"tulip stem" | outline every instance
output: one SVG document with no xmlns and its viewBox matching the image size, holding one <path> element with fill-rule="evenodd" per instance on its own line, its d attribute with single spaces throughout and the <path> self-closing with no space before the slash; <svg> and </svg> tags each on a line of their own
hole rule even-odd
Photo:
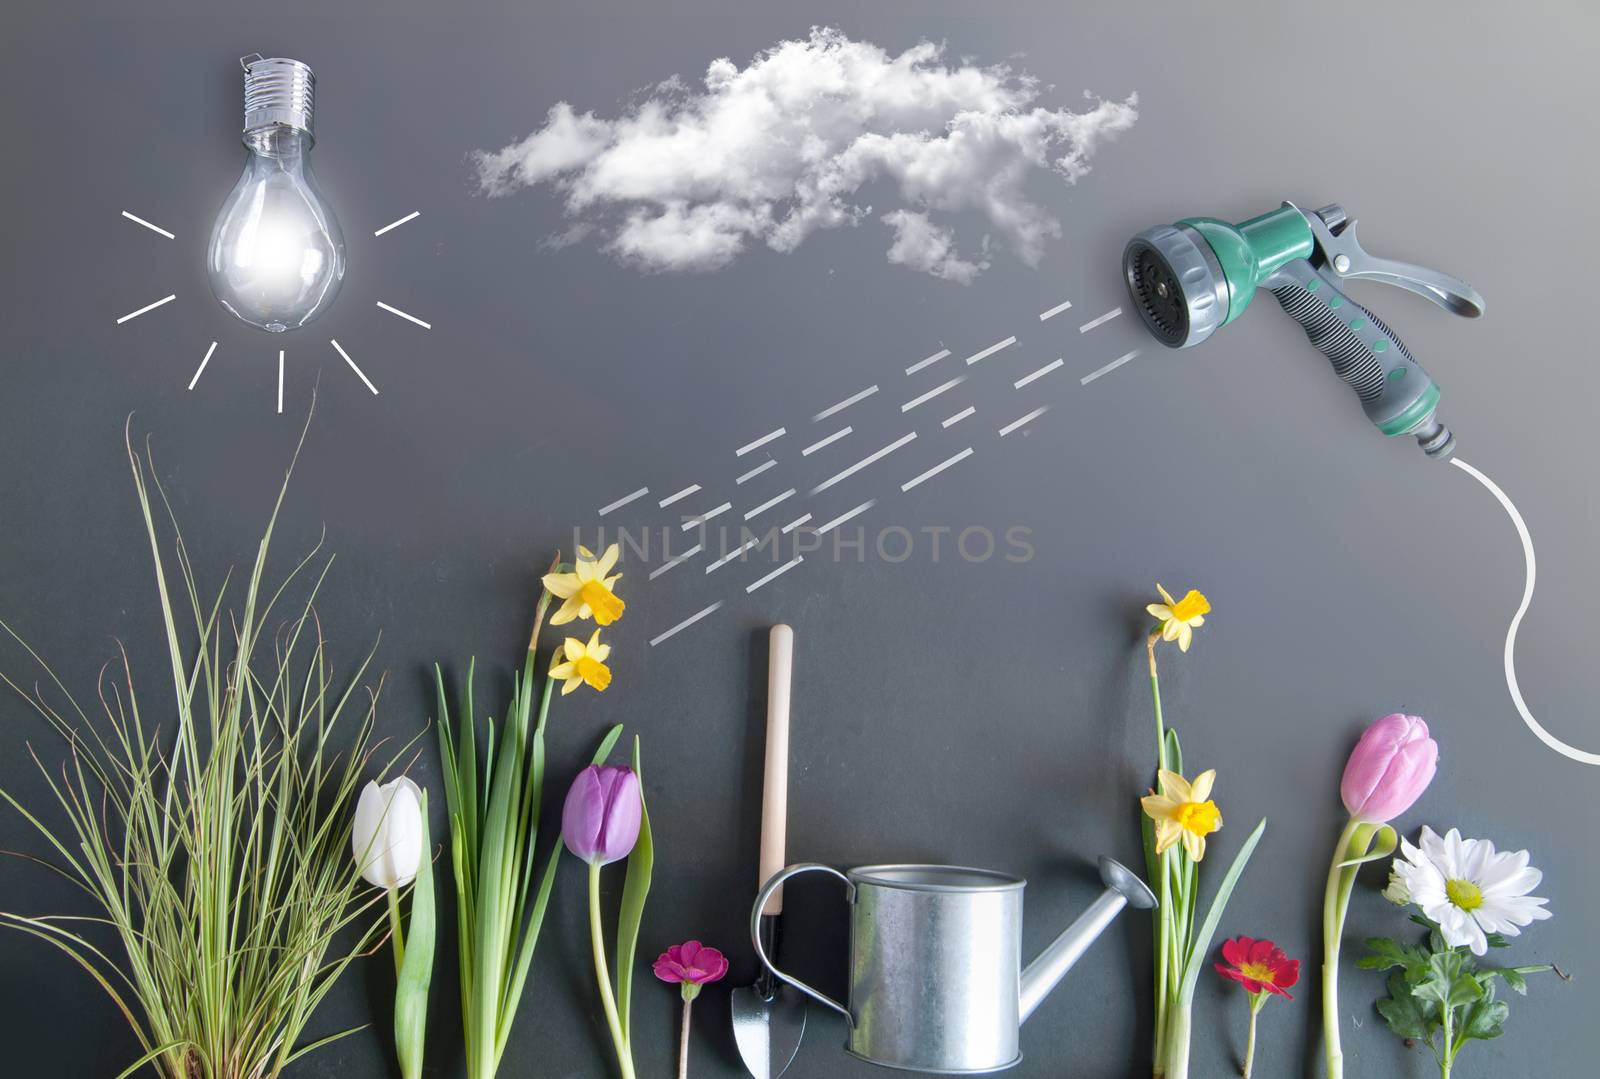
<svg viewBox="0 0 1600 1079">
<path fill-rule="evenodd" d="M 636 1079 L 630 1050 L 621 1025 L 605 956 L 600 904 L 600 881 L 601 865 L 595 861 L 589 865 L 589 906 L 591 937 L 594 961 L 604 1012 L 613 1041 L 620 1071 L 623 1079 Z"/>
<path fill-rule="evenodd" d="M 402 922 L 399 906 L 398 888 L 390 886 L 387 890 L 388 913 L 394 945 L 394 953 L 397 977 L 403 964 L 405 946 Z"/>
<path fill-rule="evenodd" d="M 1323 949 L 1324 953 L 1322 995 L 1325 1053 L 1328 1079 L 1342 1079 L 1343 1074 L 1338 997 L 1338 967 L 1340 950 L 1350 895 L 1353 887 L 1357 867 L 1341 865 L 1348 859 L 1365 823 L 1352 818 L 1341 833 L 1329 870 L 1324 899 L 1323 926 Z"/>
<path fill-rule="evenodd" d="M 678 1079 L 688 1079 L 688 1067 L 689 1045 L 692 1003 L 692 998 L 686 997 L 683 1001 L 681 1031 L 678 1066 Z"/>
</svg>

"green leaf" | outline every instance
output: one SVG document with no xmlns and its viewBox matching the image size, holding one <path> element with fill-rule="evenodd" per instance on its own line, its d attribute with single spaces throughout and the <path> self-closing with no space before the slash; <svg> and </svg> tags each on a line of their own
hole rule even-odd
<svg viewBox="0 0 1600 1079">
<path fill-rule="evenodd" d="M 1527 983 L 1523 972 L 1515 968 L 1488 967 L 1479 969 L 1476 976 L 1480 982 L 1491 995 L 1490 982 L 1495 978 L 1499 977 L 1504 978 L 1508 987 L 1519 994 L 1526 995 L 1527 989 Z"/>
<path fill-rule="evenodd" d="M 1263 817 L 1235 856 L 1212 901 L 1205 920 L 1197 934 L 1191 939 L 1179 999 L 1184 1007 L 1191 1003 L 1200 971 L 1206 965 L 1211 941 L 1233 891 L 1265 829 L 1267 821 Z"/>
<path fill-rule="evenodd" d="M 1369 938 L 1364 942 L 1371 953 L 1358 960 L 1358 966 L 1363 969 L 1378 970 L 1400 967 L 1409 973 L 1426 968 L 1430 954 L 1421 947 L 1398 943 L 1390 938 Z"/>
<path fill-rule="evenodd" d="M 1366 843 L 1362 852 L 1339 863 L 1341 868 L 1350 868 L 1391 856 L 1398 845 L 1398 835 L 1389 824 L 1383 824 L 1367 834 Z"/>
<path fill-rule="evenodd" d="M 1177 732 L 1174 728 L 1168 727 L 1165 732 L 1166 754 L 1169 770 L 1182 775 L 1183 769 L 1182 752 Z"/>
<path fill-rule="evenodd" d="M 603 764 L 612 751 L 624 728 L 621 723 L 613 726 L 602 740 L 592 760 L 592 765 L 599 766 Z"/>
<path fill-rule="evenodd" d="M 1492 990 L 1488 995 L 1468 1006 L 1460 1026 L 1460 1037 L 1464 1039 L 1489 1040 L 1498 1037 L 1504 1032 L 1503 1025 L 1509 1013 L 1509 1006 L 1504 1002 L 1493 999 Z"/>
<path fill-rule="evenodd" d="M 1484 994 L 1484 989 L 1465 966 L 1466 961 L 1460 952 L 1452 949 L 1430 955 L 1428 970 L 1420 979 L 1411 981 L 1413 996 L 1435 1001 L 1442 1007 L 1451 1009 L 1478 1001 Z"/>
<path fill-rule="evenodd" d="M 479 836 L 486 798 L 481 800 L 477 781 L 476 718 L 473 709 L 473 684 L 475 680 L 475 656 L 469 659 L 469 668 L 463 692 L 462 710 L 459 714 L 461 727 L 460 736 L 460 747 L 457 754 L 458 768 L 457 779 L 462 805 L 461 814 L 465 832 L 464 840 L 468 849 L 475 852 L 479 849 Z M 485 783 L 489 779 L 488 761 L 484 762 Z M 441 682 L 440 691 L 442 697 L 443 689 Z"/>
<path fill-rule="evenodd" d="M 1434 1030 L 1439 1025 L 1437 1007 L 1419 1000 L 1413 996 L 1411 987 L 1402 973 L 1397 971 L 1389 976 L 1387 983 L 1390 996 L 1378 1001 L 1375 1007 L 1391 1029 L 1397 1036 L 1430 1042 Z"/>
<path fill-rule="evenodd" d="M 617 998 L 618 1015 L 625 1041 L 631 1046 L 631 991 L 637 946 L 644 909 L 653 874 L 654 848 L 648 810 L 644 802 L 640 742 L 636 735 L 633 756 L 633 767 L 640 780 L 641 804 L 641 825 L 638 840 L 627 860 L 627 869 L 620 909 L 616 942 Z M 618 735 L 622 729 L 619 725 L 611 734 Z"/>
<path fill-rule="evenodd" d="M 420 802 L 422 827 L 422 855 L 412 890 L 412 900 L 405 952 L 397 982 L 395 1005 L 395 1033 L 397 1054 L 403 1079 L 417 1079 L 421 1076 L 427 1020 L 427 1000 L 434 965 L 436 929 L 434 884 L 432 869 L 432 847 L 428 823 L 428 793 L 423 789 Z"/>
<path fill-rule="evenodd" d="M 1426 917 L 1416 914 L 1412 914 L 1409 920 L 1429 930 L 1428 949 L 1432 952 L 1442 952 L 1448 947 L 1444 941 L 1439 925 Z"/>
<path fill-rule="evenodd" d="M 148 1064 L 172 1051 L 190 1046 L 192 1043 L 187 1040 L 177 1040 L 158 1047 L 150 1051 L 118 1075 L 114 1079 L 129 1079 Z"/>
</svg>

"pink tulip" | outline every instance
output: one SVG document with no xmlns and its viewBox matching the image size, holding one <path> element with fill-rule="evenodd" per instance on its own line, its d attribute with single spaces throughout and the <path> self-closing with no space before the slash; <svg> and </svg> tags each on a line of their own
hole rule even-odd
<svg viewBox="0 0 1600 1079">
<path fill-rule="evenodd" d="M 1430 737 L 1426 723 L 1419 717 L 1395 713 L 1379 719 L 1364 732 L 1348 761 L 1341 783 L 1341 797 L 1353 820 L 1384 824 L 1408 810 L 1428 786 L 1435 774 L 1439 751 L 1437 743 Z"/>
</svg>

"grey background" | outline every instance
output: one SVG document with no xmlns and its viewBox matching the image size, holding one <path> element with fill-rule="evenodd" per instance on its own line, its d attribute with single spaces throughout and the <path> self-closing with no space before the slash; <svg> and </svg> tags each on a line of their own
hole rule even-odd
<svg viewBox="0 0 1600 1079">
<path fill-rule="evenodd" d="M 1532 709 L 1559 737 L 1598 750 L 1588 583 L 1599 528 L 1588 430 L 1600 378 L 1593 360 L 1595 14 L 1577 5 L 1351 11 L 1298 19 L 1262 10 L 1119 5 L 970 20 L 902 8 L 869 16 L 800 8 L 778 17 L 394 17 L 392 4 L 340 16 L 23 14 L 0 45 L 7 116 L 0 452 L 0 611 L 82 691 L 121 638 L 151 699 L 163 682 L 155 599 L 120 440 L 126 415 L 147 434 L 207 581 L 247 559 L 318 378 L 319 405 L 279 535 L 279 567 L 326 528 L 338 558 L 322 614 L 345 666 L 382 630 L 382 732 L 405 738 L 429 721 L 426 665 L 482 657 L 480 695 L 498 700 L 530 617 L 536 565 L 608 502 L 648 483 L 655 499 L 696 481 L 747 509 L 759 496 L 815 480 L 907 430 L 896 406 L 935 381 L 902 368 L 944 346 L 960 356 L 1017 333 L 937 414 L 914 413 L 920 440 L 808 505 L 822 519 L 876 495 L 864 526 L 1028 528 L 1032 561 L 934 559 L 924 542 L 905 563 L 815 556 L 751 596 L 763 564 L 679 568 L 649 584 L 637 559 L 626 566 L 612 690 L 563 699 L 553 711 L 553 797 L 610 721 L 642 734 L 660 859 L 642 950 L 697 936 L 731 952 L 735 986 L 753 971 L 741 926 L 753 890 L 765 625 L 783 619 L 798 633 L 790 856 L 840 864 L 918 858 L 982 864 L 1028 876 L 1029 952 L 1091 899 L 1094 855 L 1137 859 L 1136 803 L 1153 751 L 1138 635 L 1153 582 L 1205 588 L 1217 609 L 1188 657 L 1167 656 L 1164 690 L 1192 763 L 1216 768 L 1227 827 L 1214 841 L 1211 881 L 1260 815 L 1271 823 L 1222 931 L 1273 937 L 1305 965 L 1300 993 L 1264 1014 L 1258 1075 L 1317 1074 L 1319 906 L 1344 756 L 1365 721 L 1399 708 L 1427 716 L 1444 748 L 1438 781 L 1401 825 L 1449 827 L 1533 851 L 1556 917 L 1521 938 L 1511 957 L 1562 962 L 1577 980 L 1539 979 L 1500 1041 L 1471 1048 L 1460 1075 L 1580 1074 L 1596 1000 L 1592 816 L 1599 775 L 1538 745 L 1511 709 L 1499 655 L 1523 579 L 1518 540 L 1497 505 L 1468 477 L 1376 434 L 1301 331 L 1266 301 L 1199 351 L 1160 352 L 1128 316 L 1081 336 L 1077 324 L 1123 301 L 1116 257 L 1134 230 L 1197 212 L 1238 220 L 1279 203 L 1341 200 L 1362 219 L 1369 248 L 1463 275 L 1488 298 L 1488 317 L 1468 324 L 1400 291 L 1357 287 L 1438 379 L 1464 457 L 1493 475 L 1522 507 L 1538 547 L 1541 588 L 1522 631 L 1518 670 Z M 756 250 L 711 276 L 640 276 L 582 245 L 552 254 L 536 245 L 564 222 L 549 191 L 493 202 L 474 195 L 465 154 L 525 136 L 557 99 L 612 116 L 637 88 L 802 34 L 820 21 L 897 51 L 927 37 L 985 63 L 1009 59 L 1053 84 L 1046 105 L 1139 91 L 1141 118 L 1075 188 L 1045 181 L 1037 194 L 1065 225 L 1036 271 L 1007 256 L 967 289 L 885 264 L 882 227 L 818 234 L 789 257 Z M 351 240 L 351 279 L 327 318 L 288 340 L 287 410 L 273 413 L 275 342 L 227 318 L 210 299 L 200 263 L 209 222 L 238 171 L 239 54 L 303 57 L 320 75 L 318 172 Z M 1150 1023 L 1148 923 L 1127 918 L 1025 1028 L 1022 1075 L 1145 1075 Z M 40 943 L 0 934 L 0 1031 L 10 1075 L 109 1076 L 137 1055 L 119 1017 L 88 980 Z M 607 1048 L 588 969 L 581 879 L 563 876 L 503 1075 L 601 1076 Z M 376 1024 L 295 1068 L 297 1075 L 390 1075 L 387 959 L 356 972 L 319 1016 L 319 1029 Z M 1426 1075 L 1432 1062 L 1390 1035 L 1370 1007 L 1381 979 L 1350 970 L 1343 984 L 1350 1075 Z M 836 895 L 819 885 L 791 897 L 795 967 L 839 988 L 845 924 Z M 1194 1075 L 1230 1075 L 1244 1038 L 1244 996 L 1207 974 L 1196 1001 Z M 0 783 L 37 806 L 47 796 L 23 747 L 61 748 L 16 700 L 0 705 Z M 647 977 L 635 992 L 640 1074 L 667 1075 L 676 1041 L 677 997 Z M 36 866 L 3 863 L 0 910 L 75 911 L 75 893 Z M 737 1076 L 722 985 L 697 1007 L 696 1075 Z M 459 1073 L 454 956 L 446 945 L 435 981 L 432 1070 Z M 874 382 L 884 389 L 845 415 L 857 434 L 804 462 L 810 414 Z M 818 1012 L 793 1074 L 871 1075 L 838 1051 L 842 1026 Z M 1347 957 L 1365 934 L 1403 930 L 1368 874 L 1353 903 Z M 782 424 L 773 471 L 737 490 L 735 446 Z M 897 484 L 969 443 L 976 456 L 905 496 Z M 21 819 L 4 812 L 0 849 L 42 849 Z M 656 648 L 648 640 L 717 598 L 725 608 Z M 383 392 L 372 398 L 325 343 L 342 342 Z M 604 523 L 670 525 L 643 499 Z M 1077 378 L 1137 346 L 1139 359 L 1085 388 Z M 1003 440 L 998 425 L 1046 402 L 1051 413 Z M 1020 392 L 1010 382 L 1060 355 L 1067 366 Z M 171 291 L 179 301 L 120 327 L 113 319 Z M 426 333 L 373 307 L 380 298 L 434 323 Z M 118 218 L 125 208 L 177 232 L 171 242 Z M 967 403 L 979 413 L 949 432 L 932 422 Z M 220 347 L 193 393 L 185 388 L 210 339 Z M 423 217 L 378 240 L 371 231 L 415 208 Z M 1036 314 L 1067 298 L 1074 310 L 1041 325 Z M 431 750 L 414 773 L 438 789 Z"/>
</svg>

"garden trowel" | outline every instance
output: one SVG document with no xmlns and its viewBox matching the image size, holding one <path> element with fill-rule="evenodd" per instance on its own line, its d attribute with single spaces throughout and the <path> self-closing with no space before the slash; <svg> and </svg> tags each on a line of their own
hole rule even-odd
<svg viewBox="0 0 1600 1079">
<path fill-rule="evenodd" d="M 793 1060 L 806 1027 L 806 999 L 778 981 L 764 965 L 753 985 L 733 990 L 731 1004 L 733 1032 L 742 1059 L 754 1079 L 778 1079 Z M 793 631 L 788 625 L 774 625 L 769 638 L 768 703 L 758 888 L 784 867 L 786 823 L 791 673 L 793 650 Z M 783 899 L 782 890 L 777 889 L 762 912 L 757 930 L 763 951 L 771 957 L 777 948 Z"/>
</svg>

